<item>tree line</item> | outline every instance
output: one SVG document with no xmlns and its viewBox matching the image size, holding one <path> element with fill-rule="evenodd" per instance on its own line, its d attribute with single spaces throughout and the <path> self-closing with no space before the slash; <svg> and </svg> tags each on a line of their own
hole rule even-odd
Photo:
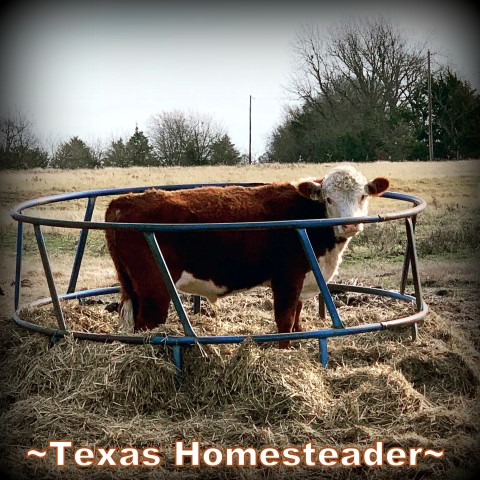
<svg viewBox="0 0 480 480">
<path fill-rule="evenodd" d="M 288 110 L 283 121 L 272 133 L 264 161 L 289 162 L 369 161 L 382 159 L 393 160 L 428 160 L 428 77 L 426 46 L 414 43 L 405 33 L 384 17 L 370 18 L 355 18 L 325 30 L 310 26 L 299 29 L 293 47 L 296 65 L 290 89 L 301 104 Z M 480 158 L 480 96 L 467 81 L 461 79 L 452 68 L 438 65 L 431 74 L 432 121 L 434 157 L 440 159 Z"/>
<path fill-rule="evenodd" d="M 282 123 L 272 131 L 266 152 L 257 160 L 263 162 L 318 162 L 428 159 L 428 85 L 426 45 L 416 43 L 388 19 L 381 17 L 370 18 L 356 17 L 323 30 L 315 26 L 305 26 L 299 29 L 292 45 L 295 66 L 289 90 L 297 100 L 297 105 L 288 109 Z M 107 148 L 92 148 L 76 135 L 60 145 L 49 155 L 34 133 L 33 123 L 19 112 L 0 116 L 0 164 L 2 168 L 20 169 L 38 167 L 69 168 L 94 168 L 109 167 L 236 164 L 245 161 L 224 129 L 211 116 L 173 111 L 156 114 L 150 118 L 147 135 L 137 127 L 129 139 L 114 139 Z M 480 95 L 450 67 L 435 64 L 431 79 L 433 148 L 435 159 L 480 158 Z"/>
<path fill-rule="evenodd" d="M 75 136 L 60 144 L 51 155 L 44 150 L 34 133 L 32 124 L 25 115 L 18 112 L 0 117 L 0 164 L 2 168 L 19 169 L 41 167 L 66 169 L 144 166 L 201 165 L 238 164 L 241 160 L 240 155 L 226 132 L 209 116 L 197 114 L 186 115 L 182 112 L 174 111 L 154 115 L 150 120 L 148 136 L 136 126 L 134 132 L 128 140 L 121 138 L 112 141 L 107 148 L 96 148 L 89 146 L 79 137 Z"/>
</svg>

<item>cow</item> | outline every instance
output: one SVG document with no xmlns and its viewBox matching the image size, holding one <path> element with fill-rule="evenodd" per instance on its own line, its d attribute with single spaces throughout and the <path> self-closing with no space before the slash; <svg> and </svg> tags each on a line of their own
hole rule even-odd
<svg viewBox="0 0 480 480">
<path fill-rule="evenodd" d="M 304 301 L 318 294 L 319 289 L 297 233 L 294 229 L 255 230 L 156 232 L 155 236 L 177 290 L 184 293 L 202 296 L 213 302 L 227 295 L 262 285 L 272 287 L 275 321 L 279 333 L 301 332 L 300 315 Z M 367 216 L 369 197 L 382 194 L 389 186 L 389 181 L 381 176 L 369 182 L 353 166 L 342 166 L 334 169 L 323 178 L 310 178 L 284 183 L 274 183 L 255 186 L 210 186 L 168 191 L 160 189 L 151 189 L 139 194 L 125 194 L 111 201 L 106 211 L 105 220 L 109 222 L 176 224 L 274 221 L 355 217 Z M 132 229 L 107 229 L 106 234 L 107 246 L 114 263 L 121 286 L 121 297 L 119 312 L 124 327 L 136 331 L 153 328 L 166 321 L 170 297 L 158 267 L 142 233 Z M 307 231 L 325 281 L 329 282 L 336 274 L 349 241 L 364 228 L 360 223 L 310 228 Z M 288 347 L 291 342 L 280 342 L 280 347 Z"/>
</svg>

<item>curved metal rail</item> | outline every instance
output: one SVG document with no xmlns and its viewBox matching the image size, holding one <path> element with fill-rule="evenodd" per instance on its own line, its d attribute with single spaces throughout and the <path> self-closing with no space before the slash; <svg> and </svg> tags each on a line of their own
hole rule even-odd
<svg viewBox="0 0 480 480">
<path fill-rule="evenodd" d="M 91 220 L 97 198 L 130 193 L 140 193 L 150 189 L 176 190 L 212 186 L 240 185 L 250 187 L 263 185 L 259 183 L 236 183 L 232 184 L 201 184 L 105 189 L 54 195 L 26 201 L 12 209 L 11 215 L 18 223 L 14 305 L 15 309 L 14 319 L 17 324 L 27 329 L 48 335 L 55 339 L 71 334 L 76 338 L 105 342 L 119 341 L 124 343 L 161 345 L 172 348 L 172 357 L 177 369 L 177 381 L 180 382 L 182 366 L 182 346 L 198 344 L 224 344 L 239 343 L 248 338 L 258 342 L 311 339 L 318 339 L 320 361 L 325 367 L 328 361 L 327 338 L 377 331 L 408 324 L 412 326 L 412 337 L 416 338 L 418 321 L 425 317 L 428 312 L 428 307 L 423 300 L 417 265 L 417 256 L 415 242 L 415 225 L 417 216 L 427 205 L 421 198 L 395 192 L 386 192 L 381 197 L 412 203 L 413 207 L 396 212 L 360 217 L 281 221 L 180 224 L 160 224 L 97 222 Z M 155 232 L 233 230 L 247 230 L 270 229 L 292 229 L 296 230 L 319 287 L 320 291 L 319 301 L 322 317 L 327 310 L 332 321 L 332 327 L 313 331 L 257 335 L 217 336 L 200 336 L 195 333 L 171 276 L 155 236 Z M 102 334 L 69 330 L 64 318 L 60 300 L 79 299 L 117 293 L 120 287 L 113 287 L 75 291 L 89 230 L 105 230 L 125 227 L 143 232 L 167 287 L 184 330 L 185 336 Z M 307 229 L 329 226 L 362 223 L 375 223 L 400 219 L 405 220 L 407 242 L 399 291 L 338 284 L 326 284 L 320 269 L 308 236 Z M 342 323 L 334 302 L 331 293 L 348 291 L 392 298 L 414 304 L 415 314 L 393 320 L 349 327 Z M 70 280 L 65 294 L 58 294 L 51 268 L 41 226 L 80 229 Z M 23 223 L 32 224 L 51 296 L 20 307 L 19 303 L 21 286 L 20 280 L 23 248 Z M 26 210 L 55 203 L 87 199 L 83 220 L 67 220 L 47 218 L 25 213 Z M 27 307 L 38 307 L 49 303 L 53 305 L 59 328 L 52 328 L 32 323 L 21 318 L 21 311 Z M 412 276 L 414 295 L 405 294 L 410 269 Z M 199 297 L 195 297 L 194 312 L 199 310 Z"/>
</svg>

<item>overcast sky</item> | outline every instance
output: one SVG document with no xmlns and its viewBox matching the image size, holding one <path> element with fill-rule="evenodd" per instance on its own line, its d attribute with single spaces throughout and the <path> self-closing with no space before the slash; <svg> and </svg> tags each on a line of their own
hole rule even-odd
<svg viewBox="0 0 480 480">
<path fill-rule="evenodd" d="M 146 132 L 150 115 L 164 111 L 178 110 L 208 114 L 221 123 L 239 150 L 244 154 L 248 149 L 248 120 L 249 96 L 253 95 L 252 110 L 252 149 L 255 157 L 263 153 L 269 136 L 282 119 L 284 106 L 293 103 L 286 89 L 293 68 L 290 44 L 299 25 L 307 23 L 329 26 L 347 15 L 369 15 L 384 14 L 400 24 L 413 37 L 430 38 L 433 48 L 446 54 L 449 62 L 475 86 L 479 88 L 478 47 L 479 14 L 463 2 L 387 2 L 361 1 L 262 3 L 239 2 L 235 7 L 226 3 L 211 3 L 206 8 L 203 2 L 142 2 L 67 2 L 24 2 L 18 0 L 3 12 L 0 28 L 1 50 L 1 109 L 18 108 L 30 115 L 41 138 L 63 141 L 76 134 L 88 143 L 100 140 L 106 144 L 120 136 L 129 138 L 137 125 Z"/>
</svg>

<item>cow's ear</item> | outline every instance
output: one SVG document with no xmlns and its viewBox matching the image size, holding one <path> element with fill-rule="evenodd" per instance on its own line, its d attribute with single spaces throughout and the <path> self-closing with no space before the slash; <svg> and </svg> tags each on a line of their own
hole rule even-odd
<svg viewBox="0 0 480 480">
<path fill-rule="evenodd" d="M 373 196 L 379 195 L 386 191 L 389 187 L 389 180 L 383 177 L 377 177 L 366 185 L 366 190 L 369 195 L 375 195 Z"/>
<path fill-rule="evenodd" d="M 318 180 L 312 181 L 304 181 L 298 184 L 298 189 L 301 195 L 310 199 L 318 201 L 323 199 L 322 190 L 322 184 L 321 186 L 322 179 Z"/>
</svg>

